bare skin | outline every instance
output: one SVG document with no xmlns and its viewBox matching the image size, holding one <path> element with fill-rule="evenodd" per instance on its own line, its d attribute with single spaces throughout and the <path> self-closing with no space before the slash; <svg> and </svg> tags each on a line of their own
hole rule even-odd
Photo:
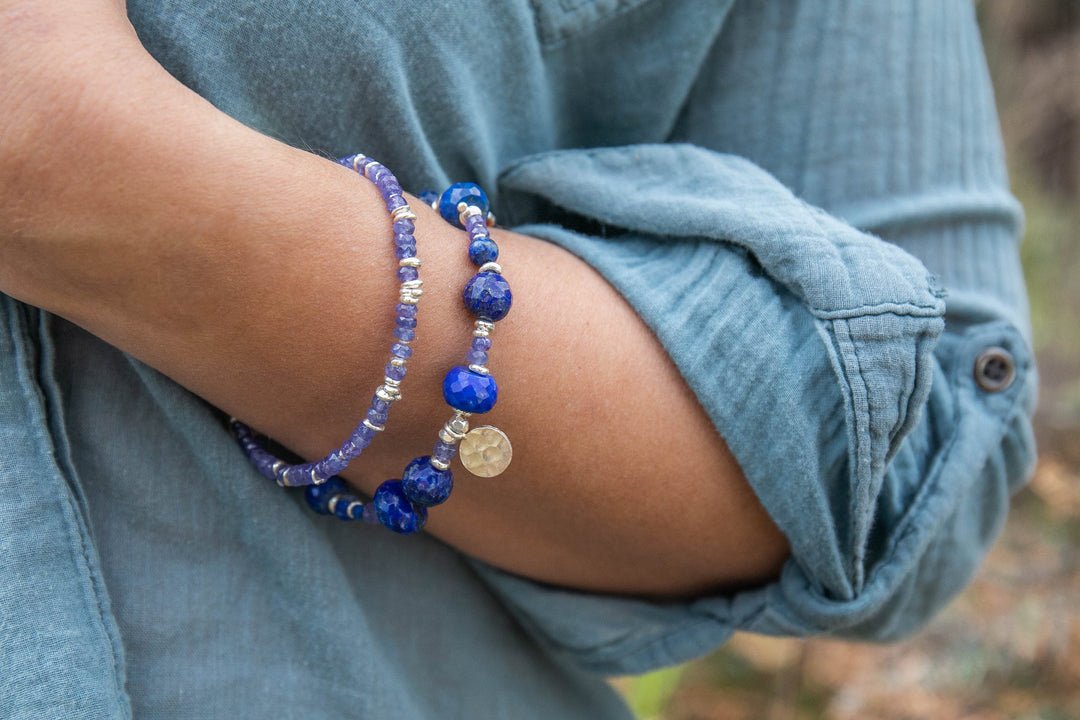
<svg viewBox="0 0 1080 720">
<path fill-rule="evenodd" d="M 397 291 L 388 218 L 374 187 L 341 166 L 267 138 L 231 120 L 170 77 L 141 47 L 118 2 L 0 2 L 0 257 L 0 290 L 58 314 L 148 363 L 207 400 L 309 458 L 320 456 L 344 439 L 365 410 L 385 364 Z M 477 479 L 460 470 L 452 499 L 432 514 L 427 530 L 465 552 L 527 577 L 589 590 L 670 597 L 763 583 L 776 577 L 789 551 L 785 540 L 758 502 L 723 441 L 654 336 L 622 298 L 590 267 L 558 247 L 524 236 L 496 230 L 503 267 L 516 296 L 513 311 L 497 328 L 491 364 L 500 381 L 500 402 L 489 418 L 515 440 L 514 465 L 500 478 Z M 471 272 L 458 232 L 415 202 L 425 292 L 404 401 L 394 408 L 388 430 L 344 476 L 367 494 L 414 457 L 426 453 L 449 412 L 440 394 L 442 373 L 461 361 L 472 324 L 458 297 Z"/>
</svg>

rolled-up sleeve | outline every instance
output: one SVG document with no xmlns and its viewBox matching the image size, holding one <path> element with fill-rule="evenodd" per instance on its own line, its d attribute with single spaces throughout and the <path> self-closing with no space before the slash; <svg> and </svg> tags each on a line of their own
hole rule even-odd
<svg viewBox="0 0 1080 720">
<path fill-rule="evenodd" d="M 598 596 L 537 584 L 479 564 L 478 570 L 541 642 L 591 669 L 612 673 L 639 672 L 706 653 L 739 629 L 781 635 L 831 634 L 862 639 L 890 640 L 913 632 L 967 583 L 1004 521 L 1010 494 L 1025 480 L 1035 456 L 1029 421 L 1036 393 L 1024 288 L 1018 260 L 1019 208 L 1008 192 L 992 97 L 970 2 L 928 2 L 801 5 L 780 21 L 784 3 L 737 3 L 667 143 L 550 152 L 524 159 L 502 172 L 500 198 L 522 231 L 560 244 L 593 265 L 624 295 L 659 338 L 733 453 L 763 505 L 791 543 L 792 555 L 777 582 L 746 592 L 667 603 Z"/>
</svg>

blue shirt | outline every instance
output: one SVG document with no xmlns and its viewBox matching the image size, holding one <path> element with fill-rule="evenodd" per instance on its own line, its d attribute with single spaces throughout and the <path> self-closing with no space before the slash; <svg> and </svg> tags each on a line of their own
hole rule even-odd
<svg viewBox="0 0 1080 720">
<path fill-rule="evenodd" d="M 178 78 L 243 123 L 332 158 L 361 150 L 383 161 L 412 191 L 470 179 L 490 190 L 501 222 L 565 247 L 599 269 L 653 329 L 731 449 L 763 504 L 790 541 L 792 554 L 778 582 L 738 594 L 663 603 L 582 593 L 535 583 L 485 566 L 428 537 L 406 538 L 316 515 L 251 469 L 216 411 L 157 372 L 64 321 L 0 297 L 0 717 L 599 718 L 628 715 L 598 673 L 635 673 L 701 656 L 741 629 L 765 633 L 891 639 L 913 632 L 967 583 L 1004 520 L 1010 495 L 1024 480 L 1035 455 L 1029 421 L 1036 392 L 1025 295 L 1017 251 L 1021 212 L 1008 191 L 994 108 L 970 1 L 864 3 L 707 0 L 467 0 L 453 4 L 418 0 L 165 3 L 133 0 L 128 11 L 147 48 Z"/>
</svg>

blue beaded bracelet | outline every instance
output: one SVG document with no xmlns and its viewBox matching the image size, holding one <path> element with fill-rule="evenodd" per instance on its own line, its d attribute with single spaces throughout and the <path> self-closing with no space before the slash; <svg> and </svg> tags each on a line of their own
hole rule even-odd
<svg viewBox="0 0 1080 720">
<path fill-rule="evenodd" d="M 414 338 L 417 321 L 417 304 L 423 292 L 419 272 L 421 264 L 416 252 L 415 225 L 416 215 L 411 211 L 396 177 L 383 165 L 363 155 L 354 155 L 338 160 L 339 164 L 349 167 L 376 185 L 391 216 L 400 285 L 394 338 L 383 382 L 376 390 L 365 417 L 341 446 L 318 461 L 290 464 L 273 455 L 262 447 L 249 427 L 235 418 L 230 419 L 230 424 L 247 457 L 261 474 L 276 481 L 280 486 L 322 486 L 341 472 L 370 445 L 376 434 L 384 430 L 389 411 L 393 403 L 401 399 L 401 386 L 406 374 L 406 362 L 413 352 L 409 344 Z M 357 501 L 341 512 L 355 519 L 361 516 L 363 503 Z"/>
<path fill-rule="evenodd" d="M 498 248 L 486 229 L 493 220 L 486 195 L 475 183 L 457 183 L 431 203 L 445 219 L 469 233 L 469 258 L 479 269 L 462 292 L 466 306 L 476 318 L 470 350 L 466 354 L 467 366 L 453 367 L 444 378 L 443 395 L 455 414 L 444 424 L 430 456 L 417 457 L 406 466 L 401 479 L 388 480 L 378 487 L 372 501 L 366 504 L 351 492 L 337 475 L 359 450 L 329 477 L 321 478 L 319 463 L 287 464 L 261 448 L 248 426 L 232 419 L 234 430 L 250 460 L 266 475 L 269 469 L 281 485 L 306 484 L 306 500 L 316 512 L 334 515 L 343 520 L 358 520 L 381 525 L 404 535 L 419 532 L 427 520 L 427 508 L 447 501 L 454 481 L 448 464 L 458 452 L 460 442 L 462 464 L 477 476 L 495 477 L 509 465 L 513 450 L 503 431 L 488 425 L 469 430 L 468 417 L 490 411 L 497 401 L 498 387 L 486 366 L 494 323 L 507 316 L 513 296 L 497 262 Z M 393 215 L 402 292 L 393 359 L 386 374 L 389 382 L 391 365 L 401 370 L 393 396 L 373 419 L 371 411 L 355 432 L 373 436 L 383 426 L 371 427 L 380 420 L 385 423 L 389 402 L 401 398 L 398 388 L 404 376 L 404 362 L 412 352 L 408 345 L 415 336 L 415 307 L 421 293 L 417 270 L 421 262 L 416 258 L 411 211 L 392 198 L 401 196 L 401 188 L 385 168 L 360 154 L 340 160 L 378 184 Z M 306 471 L 309 464 L 314 466 L 310 471 L 311 482 L 292 482 L 301 470 Z M 398 213 L 410 215 L 407 230 L 399 217 Z M 413 312 L 401 315 L 402 305 L 410 305 Z M 386 382 L 376 393 L 376 401 L 387 388 Z M 401 235 L 408 235 L 409 241 L 397 242 Z M 343 448 L 327 456 L 342 455 Z M 420 197 L 434 198 L 433 192 Z M 412 323 L 401 323 L 403 317 Z"/>
</svg>

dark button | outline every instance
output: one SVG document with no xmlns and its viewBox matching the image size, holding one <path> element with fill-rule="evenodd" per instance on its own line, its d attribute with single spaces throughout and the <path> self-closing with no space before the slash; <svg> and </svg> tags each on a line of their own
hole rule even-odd
<svg viewBox="0 0 1080 720">
<path fill-rule="evenodd" d="M 1016 376 L 1015 363 L 1012 354 L 1002 347 L 990 347 L 979 354 L 975 361 L 974 370 L 974 377 L 981 388 L 989 392 L 1000 392 L 1008 388 L 1013 382 Z"/>
</svg>

